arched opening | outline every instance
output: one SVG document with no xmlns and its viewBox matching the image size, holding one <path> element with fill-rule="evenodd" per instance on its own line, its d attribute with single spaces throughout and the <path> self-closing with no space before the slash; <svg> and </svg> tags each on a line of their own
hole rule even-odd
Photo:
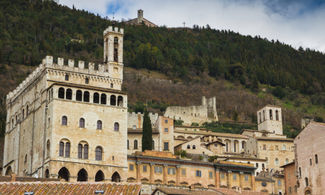
<svg viewBox="0 0 325 195">
<path fill-rule="evenodd" d="M 70 157 L 70 142 L 66 142 L 65 147 L 65 157 Z"/>
<path fill-rule="evenodd" d="M 129 149 L 129 140 L 127 140 L 127 149 Z"/>
<path fill-rule="evenodd" d="M 101 104 L 106 104 L 107 102 L 107 98 L 106 94 L 101 94 Z"/>
<path fill-rule="evenodd" d="M 45 171 L 45 178 L 49 178 L 50 174 L 49 175 L 49 170 L 47 168 Z"/>
<path fill-rule="evenodd" d="M 69 181 L 70 174 L 67 168 L 64 167 L 60 169 L 58 173 L 58 178 L 60 179 L 64 179 L 65 181 Z"/>
<path fill-rule="evenodd" d="M 279 120 L 279 111 L 277 109 L 275 112 L 276 116 L 276 120 Z"/>
<path fill-rule="evenodd" d="M 115 122 L 114 125 L 114 131 L 119 131 L 119 123 Z"/>
<path fill-rule="evenodd" d="M 118 106 L 123 107 L 123 97 L 122 96 L 118 96 Z"/>
<path fill-rule="evenodd" d="M 88 159 L 88 152 L 89 148 L 88 144 L 85 144 L 84 147 L 84 159 Z"/>
<path fill-rule="evenodd" d="M 6 170 L 5 175 L 7 176 L 12 174 L 12 169 L 10 165 Z"/>
<path fill-rule="evenodd" d="M 68 81 L 69 79 L 69 75 L 67 74 L 65 74 L 65 80 Z"/>
<path fill-rule="evenodd" d="M 99 120 L 97 122 L 97 129 L 100 130 L 102 129 L 102 122 L 103 121 Z"/>
<path fill-rule="evenodd" d="M 60 87 L 62 88 L 59 88 L 58 94 L 58 98 L 64 99 L 65 93 L 65 92 L 64 88 Z"/>
<path fill-rule="evenodd" d="M 121 180 L 121 178 L 118 172 L 114 172 L 114 173 L 111 178 L 111 181 L 114 182 L 120 182 Z"/>
<path fill-rule="evenodd" d="M 102 160 L 102 155 L 103 151 L 102 147 L 98 146 L 97 146 L 95 150 L 95 160 L 99 160 L 98 161 Z"/>
<path fill-rule="evenodd" d="M 187 149 L 191 149 L 191 146 L 189 145 L 187 145 Z"/>
<path fill-rule="evenodd" d="M 66 126 L 67 124 L 67 117 L 66 116 L 62 116 L 62 118 L 61 125 Z"/>
<path fill-rule="evenodd" d="M 72 98 L 72 90 L 71 89 L 67 89 L 66 92 L 66 99 L 67 99 L 71 100 Z"/>
<path fill-rule="evenodd" d="M 196 145 L 194 145 L 193 144 L 192 149 L 196 149 Z"/>
<path fill-rule="evenodd" d="M 88 174 L 86 170 L 84 169 L 82 169 L 78 172 L 77 181 L 81 182 L 89 180 L 88 179 Z"/>
<path fill-rule="evenodd" d="M 95 182 L 104 181 L 104 173 L 100 170 L 96 173 L 95 178 Z"/>
<path fill-rule="evenodd" d="M 114 62 L 118 62 L 118 37 L 114 37 Z"/>
<path fill-rule="evenodd" d="M 230 152 L 230 142 L 231 144 L 230 140 L 225 140 L 226 150 L 226 152 Z"/>
<path fill-rule="evenodd" d="M 85 119 L 84 118 L 80 118 L 79 123 L 79 127 L 81 128 L 85 128 Z"/>
<path fill-rule="evenodd" d="M 246 147 L 246 142 L 244 141 L 242 141 L 242 149 L 245 149 Z"/>
<path fill-rule="evenodd" d="M 270 120 L 273 120 L 273 112 L 271 108 L 269 111 Z"/>
<path fill-rule="evenodd" d="M 138 149 L 138 141 L 136 140 L 134 140 L 134 149 Z"/>
<path fill-rule="evenodd" d="M 82 101 L 82 91 L 81 90 L 77 90 L 76 95 L 76 101 Z"/>
<path fill-rule="evenodd" d="M 115 95 L 111 95 L 110 100 L 110 105 L 111 105 L 115 106 L 116 104 L 116 96 Z"/>
<path fill-rule="evenodd" d="M 59 145 L 59 156 L 63 156 L 64 154 L 64 142 L 61 141 Z"/>
<path fill-rule="evenodd" d="M 80 142 L 78 145 L 78 158 L 81 159 L 82 159 L 83 150 L 83 146 Z"/>
<path fill-rule="evenodd" d="M 98 93 L 94 93 L 93 99 L 93 103 L 99 103 L 99 94 Z"/>
<path fill-rule="evenodd" d="M 89 102 L 89 93 L 90 92 L 86 91 L 84 93 L 84 99 L 83 97 L 84 101 L 85 102 Z"/>
<path fill-rule="evenodd" d="M 312 195 L 311 190 L 310 191 L 309 189 L 305 191 L 305 195 L 311 195 L 311 193 Z"/>
</svg>

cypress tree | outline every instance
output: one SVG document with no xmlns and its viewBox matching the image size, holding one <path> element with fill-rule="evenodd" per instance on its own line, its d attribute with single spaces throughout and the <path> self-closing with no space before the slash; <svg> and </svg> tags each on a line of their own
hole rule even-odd
<svg viewBox="0 0 325 195">
<path fill-rule="evenodd" d="M 143 123 L 143 127 L 142 142 L 142 151 L 147 150 L 152 150 L 152 130 L 151 121 L 148 114 L 147 110 L 144 111 Z"/>
</svg>

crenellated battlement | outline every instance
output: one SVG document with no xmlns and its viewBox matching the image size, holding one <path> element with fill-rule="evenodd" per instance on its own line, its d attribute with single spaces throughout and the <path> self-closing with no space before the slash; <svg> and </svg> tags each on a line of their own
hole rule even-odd
<svg viewBox="0 0 325 195">
<path fill-rule="evenodd" d="M 42 61 L 42 63 L 30 74 L 28 76 L 17 88 L 7 94 L 7 101 L 12 98 L 17 96 L 21 91 L 29 85 L 36 79 L 39 77 L 42 72 L 46 69 L 50 69 L 66 71 L 79 73 L 84 74 L 89 74 L 97 76 L 105 77 L 109 78 L 109 70 L 106 65 L 101 64 L 97 64 L 93 62 L 89 62 L 87 63 L 84 61 L 78 60 L 80 61 L 76 61 L 72 59 L 65 60 L 64 58 L 58 57 L 57 60 L 54 60 L 53 56 L 46 56 Z"/>
<path fill-rule="evenodd" d="M 116 27 L 113 28 L 113 26 L 110 26 L 104 30 L 103 34 L 105 37 L 106 34 L 110 32 L 113 33 L 124 34 L 124 29 L 122 28 L 118 29 L 120 28 Z"/>
</svg>

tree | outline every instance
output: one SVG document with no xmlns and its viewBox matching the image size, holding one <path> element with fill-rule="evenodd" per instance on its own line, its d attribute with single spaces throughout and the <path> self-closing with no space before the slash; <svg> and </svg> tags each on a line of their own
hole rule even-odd
<svg viewBox="0 0 325 195">
<path fill-rule="evenodd" d="M 152 140 L 153 142 L 152 135 L 152 130 L 151 121 L 149 117 L 148 112 L 149 111 L 145 110 L 143 120 L 143 126 L 142 143 L 142 151 L 148 150 L 152 150 Z"/>
</svg>

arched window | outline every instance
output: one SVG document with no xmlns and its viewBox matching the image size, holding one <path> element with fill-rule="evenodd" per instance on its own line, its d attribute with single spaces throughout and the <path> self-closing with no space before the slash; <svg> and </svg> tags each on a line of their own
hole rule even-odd
<svg viewBox="0 0 325 195">
<path fill-rule="evenodd" d="M 111 105 L 115 106 L 116 104 L 116 96 L 115 95 L 111 95 L 110 100 L 110 105 Z"/>
<path fill-rule="evenodd" d="M 49 175 L 49 171 L 50 170 L 46 169 L 45 174 L 45 178 L 49 178 L 50 174 Z"/>
<path fill-rule="evenodd" d="M 127 140 L 127 149 L 129 149 L 129 140 Z"/>
<path fill-rule="evenodd" d="M 259 112 L 259 121 L 261 124 L 262 121 L 261 112 Z"/>
<path fill-rule="evenodd" d="M 82 91 L 81 90 L 77 90 L 76 95 L 76 101 L 82 101 Z"/>
<path fill-rule="evenodd" d="M 196 145 L 194 145 L 193 144 L 192 149 L 196 149 Z"/>
<path fill-rule="evenodd" d="M 122 96 L 118 96 L 118 106 L 123 107 L 123 97 Z"/>
<path fill-rule="evenodd" d="M 93 103 L 99 103 L 99 94 L 98 93 L 94 93 L 93 99 Z"/>
<path fill-rule="evenodd" d="M 318 164 L 318 156 L 319 155 L 315 154 L 315 164 Z"/>
<path fill-rule="evenodd" d="M 68 81 L 69 79 L 69 75 L 67 73 L 65 76 L 65 80 Z"/>
<path fill-rule="evenodd" d="M 275 160 L 275 165 L 279 165 L 279 161 L 277 157 Z"/>
<path fill-rule="evenodd" d="M 89 78 L 87 76 L 85 79 L 85 84 L 89 84 Z"/>
<path fill-rule="evenodd" d="M 102 129 L 102 122 L 103 121 L 99 120 L 97 122 L 97 129 L 100 130 Z"/>
<path fill-rule="evenodd" d="M 301 167 L 299 167 L 299 178 L 301 178 Z"/>
<path fill-rule="evenodd" d="M 114 131 L 119 131 L 119 123 L 115 122 L 114 125 Z"/>
<path fill-rule="evenodd" d="M 67 99 L 71 100 L 72 98 L 72 90 L 71 89 L 67 89 L 66 92 L 66 99 Z"/>
<path fill-rule="evenodd" d="M 23 108 L 22 113 L 22 119 L 26 118 L 25 117 L 25 110 Z"/>
<path fill-rule="evenodd" d="M 110 86 L 112 89 L 114 87 L 113 83 L 111 83 Z"/>
<path fill-rule="evenodd" d="M 61 125 L 66 126 L 67 126 L 67 120 L 68 120 L 66 116 L 62 116 L 62 118 Z"/>
<path fill-rule="evenodd" d="M 83 97 L 84 102 L 89 102 L 89 93 L 90 92 L 86 91 L 84 93 L 84 99 Z"/>
<path fill-rule="evenodd" d="M 60 87 L 62 88 L 59 88 L 58 94 L 58 98 L 64 99 L 65 95 L 65 91 L 64 88 Z"/>
<path fill-rule="evenodd" d="M 64 156 L 64 142 L 61 141 L 59 145 L 59 156 Z"/>
<path fill-rule="evenodd" d="M 187 145 L 187 149 L 191 149 L 190 145 Z"/>
<path fill-rule="evenodd" d="M 83 146 L 80 142 L 78 145 L 78 158 L 81 159 L 82 159 L 82 155 L 83 151 L 82 152 L 83 148 Z"/>
<path fill-rule="evenodd" d="M 102 148 L 99 146 L 97 146 L 95 151 L 96 157 L 95 155 L 95 159 L 100 161 L 101 159 L 102 161 Z"/>
<path fill-rule="evenodd" d="M 263 121 L 265 121 L 265 110 L 263 110 Z"/>
<path fill-rule="evenodd" d="M 114 37 L 114 62 L 118 62 L 118 37 Z"/>
<path fill-rule="evenodd" d="M 84 118 L 80 118 L 79 123 L 79 127 L 81 128 L 85 128 L 85 119 Z"/>
<path fill-rule="evenodd" d="M 89 148 L 88 144 L 85 144 L 84 147 L 84 159 L 88 159 L 88 152 L 89 154 L 88 150 L 89 152 Z"/>
<path fill-rule="evenodd" d="M 308 179 L 309 178 L 305 177 L 305 184 L 307 188 L 309 184 Z"/>
<path fill-rule="evenodd" d="M 29 106 L 27 104 L 26 109 L 26 118 L 28 116 L 29 112 Z"/>
<path fill-rule="evenodd" d="M 276 120 L 279 120 L 279 111 L 277 109 L 275 112 L 276 116 Z"/>
<path fill-rule="evenodd" d="M 106 104 L 107 100 L 107 98 L 106 94 L 101 94 L 101 104 Z"/>
<path fill-rule="evenodd" d="M 136 140 L 134 140 L 134 149 L 138 149 L 138 141 Z"/>
<path fill-rule="evenodd" d="M 270 120 L 273 120 L 273 113 L 271 108 L 269 111 Z"/>
<path fill-rule="evenodd" d="M 65 147 L 65 157 L 70 157 L 70 142 L 66 142 Z"/>
</svg>

